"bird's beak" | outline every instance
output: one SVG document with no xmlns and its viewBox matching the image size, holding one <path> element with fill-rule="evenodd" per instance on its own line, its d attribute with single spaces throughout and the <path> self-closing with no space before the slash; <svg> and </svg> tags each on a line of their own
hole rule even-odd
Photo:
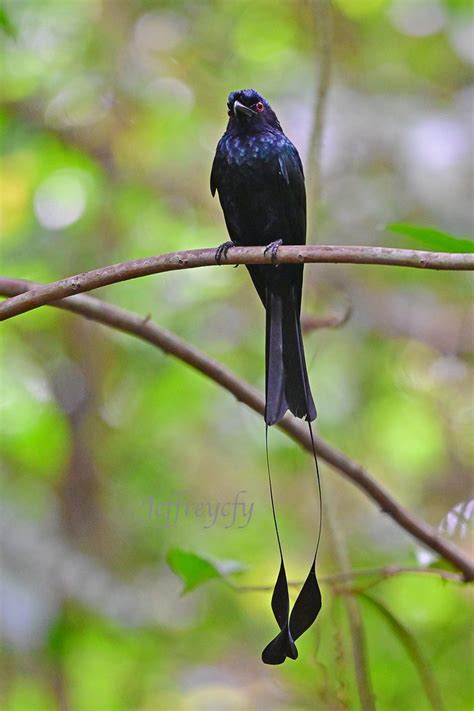
<svg viewBox="0 0 474 711">
<path fill-rule="evenodd" d="M 256 114 L 256 112 L 250 108 L 244 105 L 240 102 L 236 100 L 233 105 L 233 110 L 234 114 L 237 118 L 237 112 L 241 113 L 249 117 L 255 114 Z"/>
</svg>

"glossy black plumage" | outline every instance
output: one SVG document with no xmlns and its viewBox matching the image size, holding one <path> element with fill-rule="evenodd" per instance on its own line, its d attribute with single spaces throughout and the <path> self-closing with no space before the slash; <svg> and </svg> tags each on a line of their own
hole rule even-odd
<svg viewBox="0 0 474 711">
<path fill-rule="evenodd" d="M 218 144 L 211 174 L 211 193 L 218 192 L 231 242 L 223 243 L 215 253 L 219 262 L 231 245 L 268 246 L 273 255 L 279 244 L 304 244 L 306 236 L 306 201 L 303 169 L 297 150 L 284 134 L 277 118 L 267 101 L 252 89 L 229 94 L 228 105 L 229 120 L 226 131 Z M 266 388 L 265 421 L 267 426 L 278 422 L 288 409 L 298 417 L 307 419 L 313 450 L 320 504 L 321 496 L 318 466 L 311 425 L 316 413 L 307 374 L 300 323 L 303 265 L 248 265 L 251 277 L 266 311 Z M 321 610 L 322 602 L 316 575 L 316 561 L 321 532 L 321 516 L 314 555 L 309 572 L 291 611 L 286 572 L 274 504 L 268 453 L 268 426 L 266 431 L 267 463 L 271 502 L 280 557 L 280 568 L 272 598 L 272 609 L 280 631 L 262 652 L 262 660 L 267 664 L 281 664 L 288 658 L 297 659 L 298 653 L 295 642 L 313 623 Z"/>
<path fill-rule="evenodd" d="M 303 168 L 297 150 L 283 132 L 275 114 L 266 100 L 252 89 L 230 93 L 228 102 L 229 120 L 226 131 L 218 144 L 211 174 L 211 189 L 213 196 L 217 190 L 231 241 L 238 245 L 268 245 L 279 240 L 284 244 L 304 244 L 306 239 L 306 201 Z M 266 401 L 265 420 L 268 425 L 277 423 L 288 409 L 298 417 L 312 421 L 316 414 L 307 374 L 300 323 L 303 265 L 248 265 L 251 278 L 266 309 Z"/>
</svg>

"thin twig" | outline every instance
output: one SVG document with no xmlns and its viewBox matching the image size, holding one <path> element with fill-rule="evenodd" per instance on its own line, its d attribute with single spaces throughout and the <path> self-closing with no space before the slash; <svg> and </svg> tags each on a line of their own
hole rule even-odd
<svg viewBox="0 0 474 711">
<path fill-rule="evenodd" d="M 332 60 L 332 20 L 330 0 L 314 0 L 314 7 L 318 25 L 320 46 L 320 65 L 319 80 L 310 145 L 310 178 L 308 187 L 309 195 L 309 221 L 310 233 L 315 230 L 316 224 L 315 218 L 322 194 L 321 169 L 321 158 L 323 134 L 327 95 L 329 90 Z M 358 600 L 352 596 L 344 596 L 343 601 L 348 616 L 357 686 L 361 708 L 365 711 L 375 711 L 375 699 L 372 688 L 362 617 Z M 327 529 L 337 563 L 343 574 L 349 572 L 349 561 L 345 542 L 337 523 L 337 511 L 333 511 L 330 500 L 325 497 Z"/>
<path fill-rule="evenodd" d="M 342 597 L 348 618 L 354 663 L 354 668 L 361 708 L 364 711 L 376 711 L 375 697 L 373 693 L 367 647 L 361 611 L 358 600 L 353 594 Z M 346 544 L 339 525 L 336 506 L 331 506 L 333 499 L 326 496 L 326 506 L 328 510 L 326 518 L 326 525 L 335 559 L 343 574 L 350 573 L 350 563 Z"/>
<path fill-rule="evenodd" d="M 332 44 L 332 16 L 330 0 L 314 0 L 314 10 L 319 40 L 319 71 L 318 82 L 315 99 L 314 118 L 310 139 L 308 154 L 309 158 L 308 186 L 307 190 L 308 196 L 308 222 L 310 235 L 315 230 L 315 215 L 321 201 L 322 193 L 321 183 L 323 131 L 327 106 L 327 98 L 330 85 L 332 62 L 331 48 Z"/>
<path fill-rule="evenodd" d="M 310 331 L 328 328 L 339 328 L 346 324 L 352 315 L 352 306 L 348 305 L 343 313 L 339 315 L 335 314 L 321 317 L 315 317 L 304 315 L 301 318 L 301 324 L 303 332 L 310 332 Z"/>
<path fill-rule="evenodd" d="M 361 569 L 357 569 L 326 576 L 318 577 L 318 582 L 333 586 L 350 582 L 358 578 L 367 578 L 376 577 L 376 584 L 384 580 L 405 575 L 418 575 L 438 578 L 445 581 L 465 584 L 466 581 L 462 575 L 448 570 L 436 568 L 428 568 L 416 566 L 405 566 L 389 565 L 387 566 Z M 232 587 L 239 592 L 265 592 L 273 590 L 274 585 L 238 585 L 232 584 Z M 288 586 L 300 589 L 303 581 L 289 581 Z M 338 591 L 352 593 L 357 591 L 352 587 L 337 587 Z"/>
<path fill-rule="evenodd" d="M 207 376 L 233 394 L 236 398 L 261 415 L 264 413 L 264 399 L 260 393 L 240 379 L 226 368 L 174 334 L 135 314 L 88 296 L 78 296 L 53 305 L 80 314 L 90 319 L 134 335 L 173 355 Z M 316 435 L 315 442 L 318 455 L 379 505 L 381 510 L 422 543 L 450 562 L 462 572 L 466 581 L 474 580 L 474 564 L 458 546 L 447 540 L 429 525 L 406 509 L 373 478 L 365 469 Z M 290 415 L 286 415 L 278 426 L 308 451 L 312 453 L 312 444 L 305 424 Z M 39 284 L 20 280 L 0 278 L 0 293 L 11 296 L 32 289 L 38 292 Z"/>
<path fill-rule="evenodd" d="M 34 290 L 9 299 L 0 305 L 0 320 L 4 320 L 66 297 L 115 283 L 163 272 L 215 265 L 215 248 L 209 248 L 164 254 L 116 264 L 79 274 L 39 287 Z M 279 247 L 276 263 L 332 263 L 373 264 L 441 270 L 474 270 L 474 254 L 435 252 L 367 246 L 356 246 L 299 245 Z M 235 247 L 228 251 L 226 264 L 272 264 L 272 256 L 264 254 L 264 247 Z"/>
</svg>

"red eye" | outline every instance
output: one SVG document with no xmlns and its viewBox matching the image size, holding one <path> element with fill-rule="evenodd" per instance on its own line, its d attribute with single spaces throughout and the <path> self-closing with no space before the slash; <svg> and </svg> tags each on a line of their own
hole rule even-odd
<svg viewBox="0 0 474 711">
<path fill-rule="evenodd" d="M 264 106 L 262 102 L 258 102 L 255 106 L 256 111 L 258 112 L 262 112 L 264 110 Z"/>
</svg>

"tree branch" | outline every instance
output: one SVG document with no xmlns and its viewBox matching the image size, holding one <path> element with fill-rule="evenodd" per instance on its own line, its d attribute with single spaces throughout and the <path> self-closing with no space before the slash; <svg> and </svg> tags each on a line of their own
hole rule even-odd
<svg viewBox="0 0 474 711">
<path fill-rule="evenodd" d="M 46 285 L 40 286 L 31 291 L 11 298 L 0 305 L 0 320 L 5 320 L 60 299 L 108 285 L 148 275 L 177 270 L 215 265 L 215 248 L 207 248 L 164 254 L 116 264 L 72 276 Z M 474 270 L 474 254 L 431 252 L 414 250 L 364 246 L 330 246 L 299 245 L 279 247 L 276 263 L 332 263 L 373 264 L 441 270 Z M 271 264 L 271 255 L 264 256 L 264 247 L 238 247 L 230 249 L 225 264 Z"/>
<path fill-rule="evenodd" d="M 318 577 L 318 582 L 336 587 L 340 583 L 344 584 L 358 578 L 371 577 L 378 577 L 377 583 L 390 578 L 405 575 L 418 575 L 436 577 L 442 580 L 462 584 L 466 582 L 461 574 L 448 570 L 437 568 L 429 568 L 417 566 L 409 566 L 387 565 L 389 566 L 358 569 L 348 571 L 320 577 Z M 231 585 L 236 591 L 245 593 L 250 592 L 266 592 L 274 590 L 274 585 L 236 585 L 232 583 Z M 288 586 L 300 589 L 304 581 L 289 581 Z M 353 588 L 348 588 L 348 592 L 353 592 Z"/>
<path fill-rule="evenodd" d="M 220 364 L 172 333 L 137 315 L 88 296 L 78 296 L 53 305 L 82 315 L 90 319 L 134 335 L 173 355 L 210 378 L 233 394 L 236 398 L 261 415 L 264 413 L 264 399 L 261 394 Z M 318 454 L 328 464 L 357 486 L 397 523 L 418 540 L 450 562 L 462 572 L 466 581 L 474 580 L 474 564 L 458 546 L 445 539 L 426 523 L 407 510 L 382 487 L 364 468 L 316 435 L 315 442 Z M 290 415 L 286 415 L 278 426 L 308 451 L 312 452 L 311 440 L 305 424 Z M 28 281 L 0 278 L 0 293 L 11 296 L 31 290 L 37 293 L 40 289 L 39 285 Z"/>
<path fill-rule="evenodd" d="M 342 598 L 346 609 L 350 632 L 354 664 L 354 668 L 361 708 L 364 711 L 376 711 L 375 700 L 372 685 L 367 645 L 363 621 L 358 599 L 353 595 L 349 595 Z M 336 561 L 343 574 L 350 573 L 350 563 L 346 543 L 339 524 L 337 511 L 333 505 L 334 497 L 330 497 L 327 523 L 331 547 Z"/>
<path fill-rule="evenodd" d="M 345 310 L 341 315 L 332 314 L 321 317 L 315 317 L 306 315 L 302 315 L 301 322 L 302 329 L 304 333 L 319 329 L 332 328 L 336 329 L 341 327 L 346 324 L 352 315 L 352 306 L 348 305 Z"/>
<path fill-rule="evenodd" d="M 327 107 L 327 99 L 330 85 L 332 64 L 332 10 L 330 0 L 314 0 L 314 11 L 320 46 L 319 57 L 319 74 L 313 114 L 314 116 L 310 139 L 308 154 L 308 163 L 309 167 L 307 192 L 308 196 L 308 215 L 309 235 L 314 234 L 315 222 L 315 215 L 320 204 L 322 195 L 321 172 L 323 136 L 323 131 Z"/>
</svg>

